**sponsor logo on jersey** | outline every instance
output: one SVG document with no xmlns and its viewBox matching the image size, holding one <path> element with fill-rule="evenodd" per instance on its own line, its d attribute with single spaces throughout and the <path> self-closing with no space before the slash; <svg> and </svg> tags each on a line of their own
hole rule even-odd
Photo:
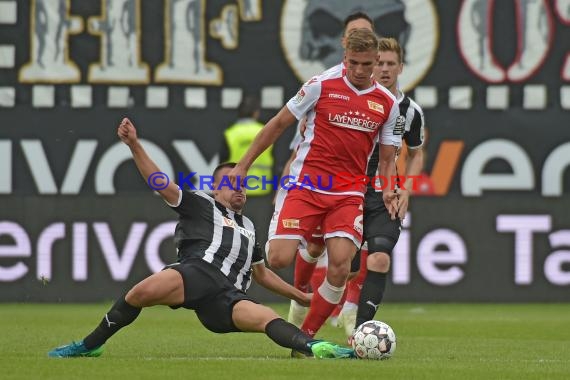
<svg viewBox="0 0 570 380">
<path fill-rule="evenodd" d="M 255 238 L 255 233 L 252 231 L 250 231 L 245 228 L 240 226 L 233 220 L 223 216 L 222 221 L 223 219 L 223 224 L 225 227 L 229 227 L 238 230 L 239 233 L 243 235 L 249 239 L 254 240 Z"/>
<path fill-rule="evenodd" d="M 297 103 L 301 103 L 306 94 L 302 88 L 297 92 L 297 93 L 295 97 L 293 98 L 293 102 Z"/>
<path fill-rule="evenodd" d="M 402 135 L 404 134 L 406 118 L 404 116 L 400 115 L 401 116 L 398 116 L 396 120 L 396 124 L 394 128 L 393 133 L 395 135 Z"/>
<path fill-rule="evenodd" d="M 301 228 L 300 227 L 300 221 L 297 219 L 283 219 L 282 222 L 284 228 L 297 229 Z"/>
<path fill-rule="evenodd" d="M 346 101 L 350 101 L 350 97 L 346 95 L 331 93 L 329 93 L 329 98 L 345 100 Z"/>
<path fill-rule="evenodd" d="M 377 130 L 380 126 L 380 122 L 375 121 L 370 118 L 367 114 L 357 111 L 355 112 L 352 111 L 341 114 L 329 114 L 328 119 L 330 123 L 336 126 L 367 132 L 369 132 L 372 130 Z"/>
<path fill-rule="evenodd" d="M 384 106 L 380 104 L 369 100 L 367 101 L 369 109 L 373 110 L 382 114 L 384 114 Z"/>
</svg>

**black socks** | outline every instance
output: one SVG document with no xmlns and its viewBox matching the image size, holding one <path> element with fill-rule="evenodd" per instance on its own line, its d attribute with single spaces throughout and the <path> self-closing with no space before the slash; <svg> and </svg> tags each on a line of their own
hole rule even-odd
<svg viewBox="0 0 570 380">
<path fill-rule="evenodd" d="M 84 338 L 84 344 L 87 349 L 92 349 L 102 345 L 114 334 L 121 328 L 126 326 L 135 320 L 138 316 L 140 314 L 141 308 L 135 307 L 128 304 L 123 296 L 118 300 L 115 303 L 103 319 L 97 328 L 90 334 Z"/>
<path fill-rule="evenodd" d="M 361 292 L 356 321 L 356 327 L 365 322 L 374 319 L 377 310 L 382 301 L 386 285 L 387 274 L 378 272 L 368 270 Z"/>
<path fill-rule="evenodd" d="M 281 346 L 288 348 L 294 349 L 294 350 L 308 354 L 313 354 L 308 344 L 315 340 L 308 335 L 307 335 L 294 325 L 280 318 L 276 318 L 267 324 L 265 330 L 266 335 L 276 343 Z"/>
</svg>

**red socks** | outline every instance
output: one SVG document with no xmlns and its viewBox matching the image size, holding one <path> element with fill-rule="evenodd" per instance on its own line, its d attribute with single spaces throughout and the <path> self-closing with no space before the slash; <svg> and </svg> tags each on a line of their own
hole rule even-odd
<svg viewBox="0 0 570 380">
<path fill-rule="evenodd" d="M 294 287 L 304 292 L 309 292 L 309 284 L 318 260 L 318 258 L 314 258 L 309 255 L 305 249 L 299 249 L 296 258 L 295 262 L 294 279 Z"/>
<path fill-rule="evenodd" d="M 331 313 L 340 301 L 344 292 L 345 286 L 340 287 L 336 287 L 330 284 L 326 278 L 322 285 L 314 292 L 310 307 L 309 312 L 301 328 L 301 330 L 305 332 L 312 337 L 314 337 L 320 328 L 325 322 Z"/>
</svg>

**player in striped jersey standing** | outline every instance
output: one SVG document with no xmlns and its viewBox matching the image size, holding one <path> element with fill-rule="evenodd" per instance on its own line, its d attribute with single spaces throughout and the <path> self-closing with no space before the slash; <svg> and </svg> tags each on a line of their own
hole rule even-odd
<svg viewBox="0 0 570 380">
<path fill-rule="evenodd" d="M 101 355 L 104 343 L 115 333 L 135 320 L 143 308 L 158 305 L 166 305 L 172 308 L 187 308 L 195 311 L 201 323 L 209 330 L 217 333 L 240 332 L 263 332 L 277 344 L 319 358 L 354 358 L 354 351 L 325 341 L 316 340 L 293 325 L 285 321 L 273 310 L 256 302 L 245 293 L 254 278 L 261 286 L 306 305 L 310 304 L 310 297 L 284 281 L 265 266 L 262 253 L 257 242 L 253 223 L 241 213 L 246 201 L 245 190 L 231 187 L 229 181 L 223 182 L 235 164 L 227 163 L 218 166 L 214 171 L 213 198 L 201 191 L 185 191 L 173 182 L 162 181 L 162 186 L 154 187 L 164 200 L 180 216 L 175 233 L 175 241 L 178 253 L 178 262 L 142 280 L 116 302 L 93 331 L 82 340 L 54 349 L 47 354 L 51 357 L 93 357 Z M 129 119 L 124 118 L 118 129 L 118 136 L 130 149 L 136 166 L 147 183 L 152 184 L 152 177 L 161 171 L 147 154 L 138 139 L 136 129 Z"/>
</svg>

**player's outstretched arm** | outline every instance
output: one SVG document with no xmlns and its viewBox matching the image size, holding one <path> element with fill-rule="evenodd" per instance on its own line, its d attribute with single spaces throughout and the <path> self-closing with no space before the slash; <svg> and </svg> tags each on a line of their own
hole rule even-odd
<svg viewBox="0 0 570 380">
<path fill-rule="evenodd" d="M 270 269 L 266 267 L 264 263 L 253 265 L 253 277 L 258 284 L 278 294 L 293 300 L 304 306 L 309 306 L 312 298 L 312 294 L 305 293 L 286 282 Z"/>
<path fill-rule="evenodd" d="M 264 127 L 257 135 L 247 151 L 242 158 L 230 172 L 228 176 L 233 186 L 236 186 L 237 177 L 244 178 L 247 174 L 250 167 L 257 157 L 273 144 L 286 128 L 296 122 L 296 118 L 285 105 Z"/>
<path fill-rule="evenodd" d="M 128 118 L 123 118 L 118 128 L 117 132 L 118 136 L 130 149 L 137 168 L 147 183 L 151 175 L 160 171 L 159 167 L 150 158 L 142 146 L 137 136 L 136 128 Z M 171 181 L 166 188 L 161 190 L 157 190 L 159 193 L 168 204 L 177 204 L 179 196 L 179 187 Z"/>
</svg>

